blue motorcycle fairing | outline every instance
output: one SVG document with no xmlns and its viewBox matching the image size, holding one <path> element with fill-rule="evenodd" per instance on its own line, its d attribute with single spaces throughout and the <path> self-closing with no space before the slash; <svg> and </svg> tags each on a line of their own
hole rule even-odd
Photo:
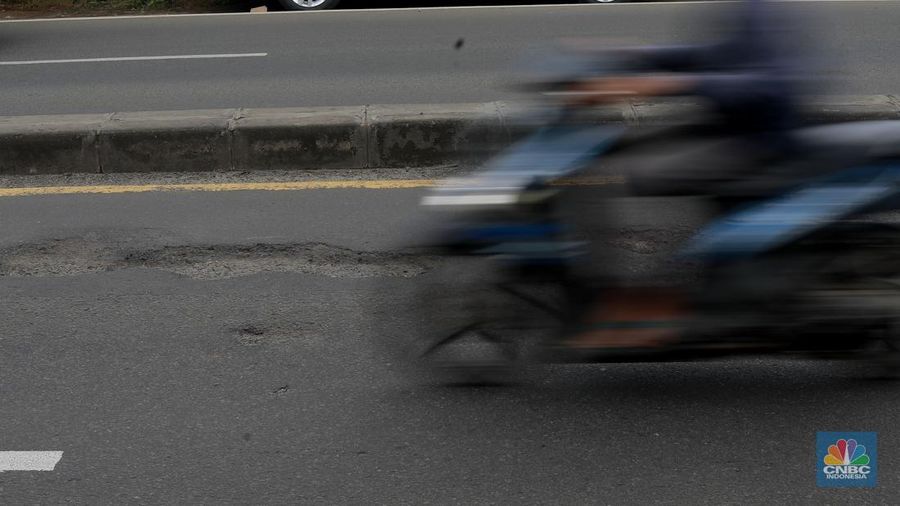
<svg viewBox="0 0 900 506">
<path fill-rule="evenodd" d="M 518 142 L 488 162 L 483 169 L 474 175 L 450 181 L 447 186 L 438 187 L 436 191 L 442 193 L 450 192 L 459 193 L 502 190 L 508 192 L 517 192 L 536 184 L 543 184 L 572 174 L 584 168 L 597 158 L 619 139 L 625 129 L 621 126 L 607 126 L 558 124 L 544 127 L 525 139 Z"/>
<path fill-rule="evenodd" d="M 753 256 L 774 249 L 824 226 L 844 218 L 900 193 L 900 165 L 877 165 L 849 169 L 771 200 L 756 204 L 715 221 L 698 233 L 680 253 L 683 257 L 705 259 L 730 259 Z"/>
</svg>

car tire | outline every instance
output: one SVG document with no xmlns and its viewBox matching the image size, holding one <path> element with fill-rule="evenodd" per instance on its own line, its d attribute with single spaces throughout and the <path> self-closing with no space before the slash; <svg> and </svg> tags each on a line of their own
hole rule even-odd
<svg viewBox="0 0 900 506">
<path fill-rule="evenodd" d="M 287 10 L 305 11 L 330 9 L 335 8 L 339 4 L 340 0 L 279 0 L 280 4 Z"/>
</svg>

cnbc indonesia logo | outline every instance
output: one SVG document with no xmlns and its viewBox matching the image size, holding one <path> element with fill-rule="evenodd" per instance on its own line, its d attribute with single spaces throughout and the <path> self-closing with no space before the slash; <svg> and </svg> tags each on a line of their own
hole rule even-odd
<svg viewBox="0 0 900 506">
<path fill-rule="evenodd" d="M 872 433 L 819 433 L 817 440 L 818 453 L 821 459 L 819 467 L 818 485 L 828 487 L 875 487 L 877 472 L 875 457 L 876 434 Z"/>
<path fill-rule="evenodd" d="M 855 439 L 840 439 L 834 444 L 829 446 L 828 453 L 824 458 L 825 467 L 823 471 L 828 479 L 867 479 L 867 475 L 871 472 L 870 459 L 865 446 L 857 443 Z"/>
</svg>

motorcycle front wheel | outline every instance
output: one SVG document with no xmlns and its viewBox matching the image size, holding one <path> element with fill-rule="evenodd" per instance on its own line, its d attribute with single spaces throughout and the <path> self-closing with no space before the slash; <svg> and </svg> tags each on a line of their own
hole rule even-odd
<svg viewBox="0 0 900 506">
<path fill-rule="evenodd" d="M 549 283 L 521 283 L 509 276 L 504 267 L 488 258 L 473 256 L 437 256 L 430 271 L 414 279 L 390 280 L 391 308 L 383 307 L 376 319 L 376 338 L 380 347 L 387 352 L 396 366 L 417 379 L 444 384 L 477 385 L 497 385 L 520 381 L 537 365 L 537 351 L 542 343 L 559 330 L 557 290 Z"/>
</svg>

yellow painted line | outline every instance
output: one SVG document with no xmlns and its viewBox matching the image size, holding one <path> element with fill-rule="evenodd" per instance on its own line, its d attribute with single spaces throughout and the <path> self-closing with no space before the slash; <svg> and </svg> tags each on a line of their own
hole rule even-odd
<svg viewBox="0 0 900 506">
<path fill-rule="evenodd" d="M 330 180 L 287 182 L 229 183 L 165 184 L 133 185 L 101 185 L 0 188 L 0 197 L 11 197 L 45 195 L 100 194 L 138 193 L 157 192 L 218 192 L 241 191 L 287 191 L 321 189 L 399 189 L 428 187 L 434 185 L 436 180 Z"/>
<path fill-rule="evenodd" d="M 0 188 L 0 197 L 13 197 L 55 195 L 144 193 L 153 192 L 220 192 L 243 191 L 287 191 L 329 189 L 407 189 L 431 187 L 438 183 L 438 180 L 420 179 L 401 180 L 397 179 L 385 179 L 381 180 L 326 180 L 282 182 L 212 183 L 180 184 L 114 185 L 95 185 Z M 561 186 L 591 186 L 622 183 L 622 178 L 618 176 L 583 178 L 561 180 L 554 185 Z"/>
</svg>

